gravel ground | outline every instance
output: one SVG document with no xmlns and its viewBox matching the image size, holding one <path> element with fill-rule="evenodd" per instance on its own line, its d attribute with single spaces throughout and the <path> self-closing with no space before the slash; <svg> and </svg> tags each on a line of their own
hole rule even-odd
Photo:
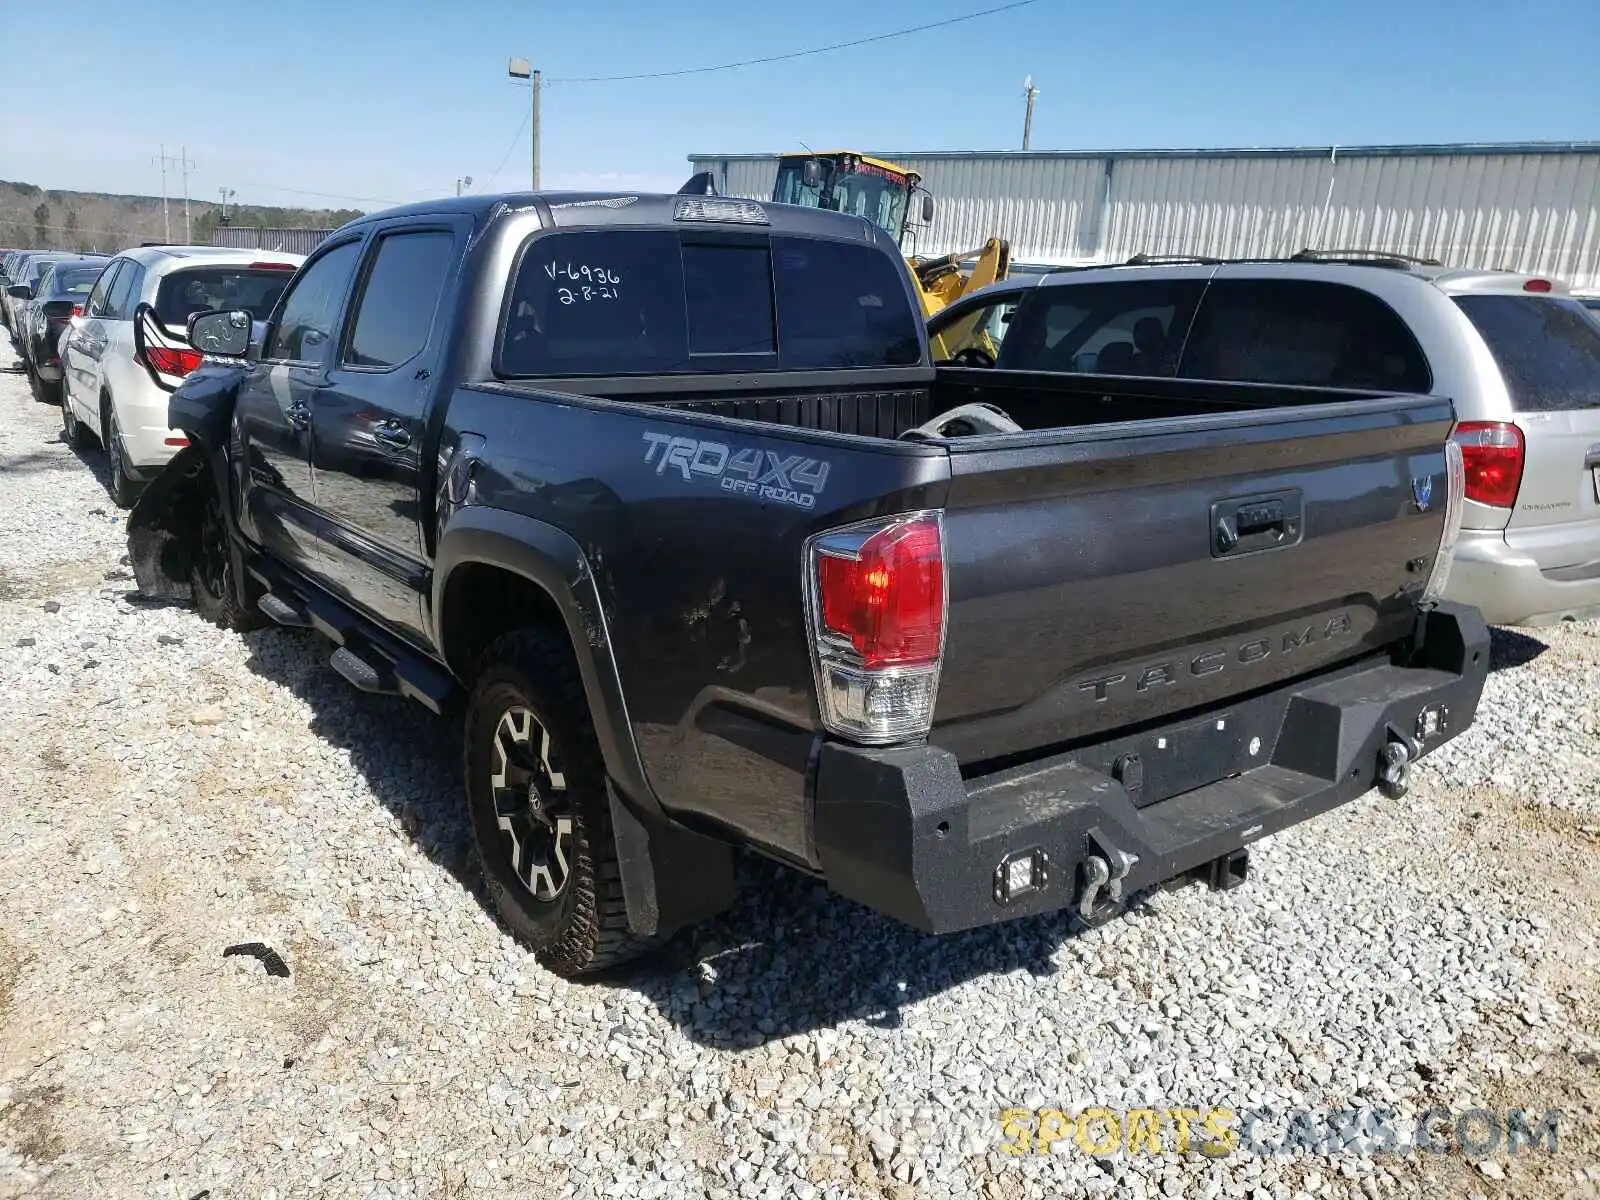
<svg viewBox="0 0 1600 1200">
<path fill-rule="evenodd" d="M 101 459 L 59 445 L 57 412 L 33 403 L 20 374 L 0 374 L 0 761 L 11 787 L 0 809 L 0 1197 L 530 1196 L 875 1197 L 1593 1195 L 1600 1193 L 1600 759 L 1596 752 L 1600 628 L 1497 635 L 1495 672 L 1476 728 L 1426 763 L 1404 802 L 1369 798 L 1259 847 L 1252 885 L 1227 894 L 1167 893 L 1127 919 L 1077 939 L 1050 918 L 937 941 L 912 934 L 765 863 L 745 864 L 738 910 L 674 941 L 654 960 L 602 984 L 572 985 L 543 972 L 488 916 L 466 855 L 453 733 L 405 702 L 357 695 L 336 678 L 310 635 L 221 633 L 184 610 L 140 605 L 125 565 L 121 516 L 105 497 Z M 1050 1155 L 1003 1153 L 1002 1109 L 1392 1108 L 1403 1132 L 1428 1107 L 1562 1110 L 1557 1153 L 1405 1155 L 1368 1152 L 1177 1154 L 1169 1126 L 1162 1153 L 1092 1157 L 1063 1140 Z M 289 979 L 221 950 L 236 942 L 267 942 L 289 963 Z M 1288 1137 L 1287 1119 L 1257 1131 L 1268 1145 Z"/>
</svg>

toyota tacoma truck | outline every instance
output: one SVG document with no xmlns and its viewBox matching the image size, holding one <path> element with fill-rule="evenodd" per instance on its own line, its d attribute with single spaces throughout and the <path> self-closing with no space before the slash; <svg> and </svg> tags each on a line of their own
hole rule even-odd
<svg viewBox="0 0 1600 1200">
<path fill-rule="evenodd" d="M 263 620 L 325 634 L 334 670 L 360 690 L 405 695 L 461 723 L 467 812 L 489 891 L 505 923 L 552 969 L 573 976 L 609 965 L 733 901 L 735 853 L 746 847 L 820 879 L 836 892 L 926 932 L 946 933 L 1056 910 L 1094 926 L 1160 885 L 1242 883 L 1256 841 L 1368 792 L 1403 793 L 1410 763 L 1469 726 L 1489 665 L 1487 630 L 1475 610 L 1440 602 L 1464 499 L 1450 401 L 1433 396 L 933 367 L 911 280 L 892 240 L 864 218 L 803 208 L 687 195 L 532 194 L 447 200 L 369 215 L 337 231 L 302 265 L 264 325 L 243 311 L 197 314 L 186 332 L 207 358 L 170 396 L 171 423 L 191 439 L 129 515 L 130 557 L 142 588 L 236 627 Z"/>
</svg>

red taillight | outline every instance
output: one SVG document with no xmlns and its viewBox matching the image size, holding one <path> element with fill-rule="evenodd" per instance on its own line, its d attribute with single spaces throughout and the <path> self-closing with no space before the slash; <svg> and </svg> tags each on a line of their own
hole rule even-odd
<svg viewBox="0 0 1600 1200">
<path fill-rule="evenodd" d="M 1461 447 L 1465 477 L 1465 494 L 1467 499 L 1491 506 L 1509 508 L 1515 504 L 1523 471 L 1525 443 L 1522 432 L 1516 425 L 1506 422 L 1461 422 L 1451 437 Z"/>
<path fill-rule="evenodd" d="M 939 526 L 930 520 L 892 526 L 872 535 L 861 546 L 855 559 L 825 553 L 818 557 L 818 592 L 824 633 L 849 641 L 865 669 L 928 664 L 938 660 L 943 632 L 944 578 Z"/>
<path fill-rule="evenodd" d="M 925 737 L 931 728 L 942 655 L 947 606 L 942 513 L 930 512 L 880 520 L 818 534 L 807 542 L 810 632 L 822 722 L 829 731 L 864 744 L 886 744 Z"/>
<path fill-rule="evenodd" d="M 203 356 L 200 352 L 192 350 L 178 350 L 152 346 L 145 349 L 146 358 L 150 366 L 161 373 L 180 377 L 188 374 L 200 366 Z"/>
<path fill-rule="evenodd" d="M 81 317 L 84 311 L 82 305 L 74 305 L 71 311 L 70 317 Z"/>
<path fill-rule="evenodd" d="M 250 269 L 285 271 L 291 272 L 297 269 L 294 264 L 274 262 L 255 262 L 250 264 Z"/>
<path fill-rule="evenodd" d="M 1523 284 L 1523 289 L 1528 292 L 1535 293 L 1548 293 L 1552 291 L 1552 284 L 1549 280 L 1541 279 L 1530 279 Z"/>
<path fill-rule="evenodd" d="M 164 445 L 168 447 L 182 448 L 187 447 L 189 443 L 187 437 L 180 434 L 169 435 L 164 438 Z"/>
</svg>

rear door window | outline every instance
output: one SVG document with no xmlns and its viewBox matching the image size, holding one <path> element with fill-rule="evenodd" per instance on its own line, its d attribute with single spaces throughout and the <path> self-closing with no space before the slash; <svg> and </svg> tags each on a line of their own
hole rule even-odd
<svg viewBox="0 0 1600 1200">
<path fill-rule="evenodd" d="M 1342 284 L 1297 280 L 1215 279 L 1194 322 L 1179 374 L 1188 378 L 1425 394 L 1432 386 L 1432 376 L 1423 353 L 1406 325 L 1388 305 L 1368 292 Z"/>
<path fill-rule="evenodd" d="M 441 231 L 390 234 L 379 239 L 372 267 L 363 287 L 345 362 L 347 366 L 386 370 L 410 360 L 425 348 L 444 289 L 453 251 L 452 234 Z"/>
<path fill-rule="evenodd" d="M 997 365 L 1005 369 L 1158 377 L 1174 375 L 1205 282 L 1197 280 L 1143 280 L 1096 284 L 1044 286 L 1033 290 L 1012 320 Z"/>
<path fill-rule="evenodd" d="M 154 302 L 157 318 L 170 329 L 183 330 L 192 314 L 210 310 L 247 310 L 255 320 L 267 319 L 293 275 L 293 269 L 254 269 L 244 266 L 203 266 L 174 271 L 161 279 Z"/>
<path fill-rule="evenodd" d="M 1600 407 L 1600 326 L 1579 302 L 1569 299 L 1511 295 L 1461 295 L 1454 299 L 1483 337 L 1500 368 L 1515 409 L 1520 412 L 1570 410 Z"/>
<path fill-rule="evenodd" d="M 525 250 L 512 289 L 500 345 L 499 372 L 510 377 L 658 374 L 758 369 L 818 369 L 916 364 L 921 356 L 918 321 L 896 263 L 872 247 L 767 235 L 681 235 L 667 230 L 565 232 L 536 238 Z"/>
</svg>

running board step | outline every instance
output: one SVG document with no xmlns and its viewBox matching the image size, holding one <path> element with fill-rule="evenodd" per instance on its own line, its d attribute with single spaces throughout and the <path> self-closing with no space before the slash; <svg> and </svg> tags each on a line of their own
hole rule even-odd
<svg viewBox="0 0 1600 1200">
<path fill-rule="evenodd" d="M 341 647 L 330 657 L 330 665 L 351 684 L 362 691 L 378 694 L 400 694 L 400 685 L 386 663 L 382 669 L 355 654 L 348 647 Z"/>
<path fill-rule="evenodd" d="M 258 602 L 258 609 L 278 625 L 293 628 L 310 628 L 313 620 L 304 609 L 292 604 L 269 592 L 261 596 Z"/>
</svg>

